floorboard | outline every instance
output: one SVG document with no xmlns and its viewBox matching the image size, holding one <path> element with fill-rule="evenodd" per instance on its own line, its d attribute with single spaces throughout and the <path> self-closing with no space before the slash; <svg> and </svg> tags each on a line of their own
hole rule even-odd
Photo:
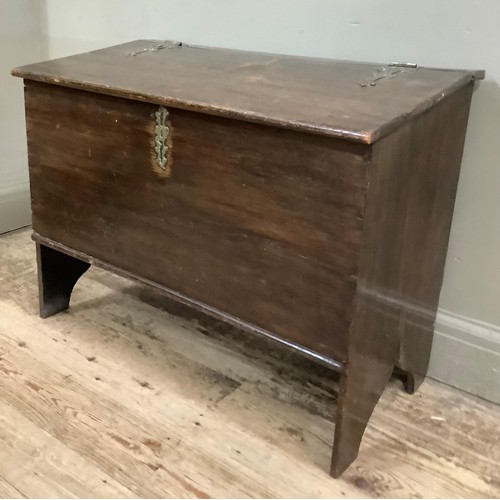
<svg viewBox="0 0 500 500">
<path fill-rule="evenodd" d="M 34 246 L 28 229 L 0 236 L 0 497 L 100 498 L 159 497 L 203 498 L 214 497 L 280 497 L 495 498 L 500 496 L 500 407 L 429 380 L 414 397 L 404 393 L 398 380 L 391 381 L 368 426 L 358 460 L 338 481 L 328 475 L 335 416 L 337 385 L 334 373 L 262 339 L 251 339 L 236 329 L 196 313 L 138 285 L 92 267 L 76 285 L 69 312 L 39 320 Z"/>
</svg>

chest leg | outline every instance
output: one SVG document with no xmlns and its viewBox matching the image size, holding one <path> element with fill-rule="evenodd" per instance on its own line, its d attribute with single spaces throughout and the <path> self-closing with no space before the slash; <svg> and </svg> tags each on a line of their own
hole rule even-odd
<svg viewBox="0 0 500 500">
<path fill-rule="evenodd" d="M 72 291 L 77 281 L 89 268 L 90 264 L 56 250 L 47 246 L 38 243 L 36 244 L 37 252 L 40 315 L 43 319 L 64 310 L 68 309 Z"/>
<path fill-rule="evenodd" d="M 351 350 L 350 358 L 341 375 L 331 467 L 331 475 L 337 479 L 357 457 L 363 434 L 370 418 L 393 372 L 394 361 L 397 355 L 398 343 L 396 336 L 387 337 L 387 343 L 378 349 L 363 344 Z"/>
</svg>

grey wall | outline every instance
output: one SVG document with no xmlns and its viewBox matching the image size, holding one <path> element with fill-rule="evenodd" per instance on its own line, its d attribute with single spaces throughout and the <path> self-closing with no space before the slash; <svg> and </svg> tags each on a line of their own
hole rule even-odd
<svg viewBox="0 0 500 500">
<path fill-rule="evenodd" d="M 312 56 L 370 61 L 408 61 L 427 66 L 486 69 L 487 77 L 475 92 L 460 181 L 438 318 L 431 372 L 435 377 L 500 402 L 500 163 L 497 144 L 500 139 L 500 28 L 500 1 L 496 0 L 316 0 L 146 0 L 124 0 L 44 0 L 42 14 L 43 31 L 48 37 L 51 58 L 139 38 L 175 39 L 189 43 Z"/>
<path fill-rule="evenodd" d="M 41 3 L 37 0 L 0 0 L 0 233 L 25 225 L 30 224 L 29 195 L 23 103 L 23 88 L 18 81 L 10 76 L 10 69 L 16 65 L 32 62 L 46 57 L 41 32 Z"/>
</svg>

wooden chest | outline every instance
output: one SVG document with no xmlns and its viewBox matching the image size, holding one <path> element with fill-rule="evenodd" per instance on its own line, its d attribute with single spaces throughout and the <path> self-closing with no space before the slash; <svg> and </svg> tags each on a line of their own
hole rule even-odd
<svg viewBox="0 0 500 500">
<path fill-rule="evenodd" d="M 407 65 L 378 65 L 263 54 L 142 40 L 106 49 L 15 69 L 13 74 L 24 78 L 34 235 L 38 254 L 41 317 L 46 317 L 67 308 L 74 284 L 92 263 L 153 286 L 176 299 L 255 334 L 264 335 L 292 347 L 340 372 L 340 392 L 331 473 L 338 477 L 356 457 L 364 429 L 386 383 L 395 369 L 402 375 L 410 393 L 422 382 L 427 369 L 474 79 L 483 77 L 481 73 L 417 68 Z"/>
</svg>

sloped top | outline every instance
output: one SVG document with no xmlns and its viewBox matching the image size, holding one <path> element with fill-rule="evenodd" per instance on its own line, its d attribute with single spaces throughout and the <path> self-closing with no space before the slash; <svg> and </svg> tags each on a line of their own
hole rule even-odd
<svg viewBox="0 0 500 500">
<path fill-rule="evenodd" d="M 12 70 L 12 74 L 27 79 L 191 110 L 249 121 L 302 130 L 370 144 L 400 125 L 406 120 L 424 111 L 474 79 L 485 77 L 483 72 L 418 68 L 404 68 L 392 78 L 383 78 L 370 85 L 373 76 L 383 65 L 269 54 L 214 48 L 182 45 L 152 40 L 138 40 L 132 42 L 65 58 L 29 65 Z"/>
</svg>

